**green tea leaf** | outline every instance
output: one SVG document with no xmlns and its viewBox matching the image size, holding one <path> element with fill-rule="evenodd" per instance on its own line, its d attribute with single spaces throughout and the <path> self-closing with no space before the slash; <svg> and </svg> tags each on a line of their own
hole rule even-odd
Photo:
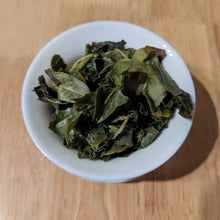
<svg viewBox="0 0 220 220">
<path fill-rule="evenodd" d="M 79 110 L 77 111 L 83 111 L 84 113 L 85 114 L 89 116 L 93 117 L 95 109 L 95 93 L 93 92 L 89 92 L 91 93 L 87 93 L 87 94 L 80 98 L 75 99 L 74 102 L 75 100 L 74 107 L 75 107 Z"/>
<path fill-rule="evenodd" d="M 154 118 L 156 120 L 161 118 L 162 117 L 166 118 L 170 118 L 172 113 L 174 112 L 170 109 L 168 108 L 160 108 L 158 107 L 155 112 L 151 113 L 151 114 Z"/>
<path fill-rule="evenodd" d="M 192 118 L 192 112 L 193 108 L 191 99 L 189 94 L 185 92 L 182 93 L 182 94 L 176 97 L 175 97 L 177 104 L 178 109 L 179 107 L 179 114 L 185 118 Z"/>
<path fill-rule="evenodd" d="M 68 136 L 72 127 L 70 127 L 70 124 L 72 120 L 76 120 L 75 123 L 76 123 L 79 118 L 81 114 L 81 112 L 78 112 L 72 108 L 68 108 L 64 110 L 58 110 L 57 108 L 53 116 L 54 118 L 54 119 L 51 123 L 50 121 L 49 127 L 51 130 L 59 136 L 62 137 L 67 137 L 68 139 Z"/>
<path fill-rule="evenodd" d="M 123 50 L 124 48 L 124 46 L 126 42 L 123 40 L 119 42 L 114 42 L 108 41 L 96 43 L 97 42 L 93 42 L 91 46 L 91 50 L 89 50 L 93 53 L 97 53 L 100 54 L 105 53 L 110 51 L 114 51 L 115 49 L 119 49 Z"/>
<path fill-rule="evenodd" d="M 58 99 L 63 100 L 61 101 L 66 101 L 73 102 L 74 104 L 74 99 L 76 99 L 82 97 L 86 94 L 89 93 L 89 89 L 85 83 L 84 83 L 80 80 L 78 78 L 72 77 L 71 81 L 67 81 L 60 83 L 60 85 L 56 87 L 58 95 Z"/>
<path fill-rule="evenodd" d="M 67 82 L 65 81 L 70 81 L 70 75 L 66 73 L 62 72 L 59 72 L 47 71 L 47 73 L 49 76 L 51 80 L 50 81 L 50 85 L 49 83 L 50 88 L 51 88 L 55 90 L 56 90 L 56 87 L 60 85 L 62 83 Z"/>
<path fill-rule="evenodd" d="M 54 55 L 51 60 L 51 67 L 53 71 L 61 71 L 65 69 L 66 67 L 66 65 L 63 59 L 60 55 Z"/>
<path fill-rule="evenodd" d="M 97 149 L 101 143 L 105 141 L 107 139 L 107 135 L 106 135 L 104 130 L 102 126 L 100 126 L 96 128 L 91 130 L 88 134 L 86 140 L 87 138 L 87 140 L 91 147 Z"/>
<path fill-rule="evenodd" d="M 149 96 L 146 89 L 147 85 L 147 82 L 148 74 L 144 72 L 129 72 L 125 74 L 124 73 L 123 84 L 123 93 L 129 96 L 139 95 L 143 95 L 145 97 L 151 112 L 153 112 L 155 111 L 155 107 L 153 101 Z"/>
<path fill-rule="evenodd" d="M 68 144 L 73 141 L 75 134 L 76 133 L 74 128 L 78 121 L 81 114 L 80 112 L 77 117 L 68 117 L 66 122 L 65 133 L 65 140 L 67 144 Z"/>
<path fill-rule="evenodd" d="M 93 120 L 95 120 L 100 117 L 100 116 L 102 112 L 105 101 L 107 97 L 108 97 L 109 89 L 106 88 L 102 86 L 101 86 L 96 90 L 95 97 L 95 112 L 94 110 Z"/>
<path fill-rule="evenodd" d="M 116 90 L 109 98 L 107 103 L 105 104 L 102 115 L 101 116 L 98 121 L 98 123 L 99 123 L 105 120 L 120 106 L 124 104 L 128 101 L 128 97 L 124 96 L 120 90 Z"/>
<path fill-rule="evenodd" d="M 186 118 L 191 118 L 192 116 L 192 109 L 193 109 L 191 100 L 189 94 L 180 89 L 178 85 L 176 83 L 164 69 L 162 65 L 159 62 L 157 58 L 153 57 L 150 61 L 147 61 L 152 67 L 160 80 L 163 84 L 167 91 L 173 95 L 178 105 L 177 105 L 180 110 L 179 112 L 180 114 L 181 115 Z"/>
<path fill-rule="evenodd" d="M 182 90 L 180 89 L 176 83 L 164 69 L 162 65 L 160 63 L 157 57 L 153 57 L 152 59 L 146 61 L 146 64 L 151 66 L 152 68 L 155 72 L 162 83 L 168 92 L 170 92 L 172 95 L 177 96 L 182 94 Z"/>
<path fill-rule="evenodd" d="M 126 146 L 127 148 L 132 147 L 133 147 L 134 143 L 133 145 L 133 131 L 130 129 L 129 131 L 125 132 L 125 134 L 121 136 L 117 141 L 116 139 L 116 143 L 122 146 Z"/>
<path fill-rule="evenodd" d="M 102 157 L 112 155 L 118 153 L 120 153 L 126 150 L 128 148 L 125 146 L 123 146 L 119 144 L 114 144 L 107 152 L 103 152 L 101 156 Z"/>
<path fill-rule="evenodd" d="M 147 68 L 144 62 L 148 57 L 151 51 L 152 50 L 150 50 L 146 48 L 142 48 L 137 50 L 136 50 L 133 56 L 132 57 L 131 62 L 131 66 L 128 71 L 131 72 L 143 72 L 147 73 L 147 69 L 145 68 Z"/>
<path fill-rule="evenodd" d="M 96 54 L 89 54 L 81 58 L 74 63 L 70 69 L 70 73 L 77 70 L 79 71 L 80 70 L 94 57 L 98 57 L 97 56 Z"/>
<path fill-rule="evenodd" d="M 148 70 L 148 76 L 144 87 L 145 91 L 153 102 L 154 102 L 154 106 L 157 107 L 160 105 L 167 93 L 167 91 L 155 73 L 150 67 Z"/>
<path fill-rule="evenodd" d="M 143 137 L 140 144 L 139 148 L 144 148 L 148 146 L 148 145 L 152 143 L 159 134 L 160 132 L 153 127 L 149 127 L 145 129 L 146 134 Z"/>
<path fill-rule="evenodd" d="M 160 63 L 166 56 L 166 51 L 162 49 L 154 47 L 146 46 L 145 48 L 149 51 L 150 50 L 152 55 L 157 55 L 155 56 L 159 59 Z"/>
<path fill-rule="evenodd" d="M 47 84 L 43 75 L 40 75 L 38 79 L 40 85 L 34 88 L 34 90 L 37 95 L 39 99 L 40 100 L 53 106 L 56 107 L 59 105 L 63 105 L 67 103 L 61 100 L 57 99 L 57 92 L 51 89 Z"/>
<path fill-rule="evenodd" d="M 116 86 L 120 87 L 122 83 L 122 73 L 128 70 L 131 64 L 131 60 L 129 59 L 122 59 L 124 60 L 119 60 L 113 67 L 111 71 L 109 73 L 110 78 L 111 78 L 115 85 Z"/>
</svg>

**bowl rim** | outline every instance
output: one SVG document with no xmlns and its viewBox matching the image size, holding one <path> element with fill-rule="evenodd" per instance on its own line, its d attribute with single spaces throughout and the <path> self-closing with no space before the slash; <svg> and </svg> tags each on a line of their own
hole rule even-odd
<svg viewBox="0 0 220 220">
<path fill-rule="evenodd" d="M 22 89 L 21 98 L 21 104 L 23 120 L 24 120 L 26 128 L 30 136 L 34 143 L 41 152 L 53 163 L 57 166 L 68 172 L 81 177 L 88 180 L 96 182 L 124 182 L 138 177 L 148 173 L 156 169 L 162 165 L 167 161 L 177 152 L 184 142 L 189 134 L 192 127 L 194 116 L 195 110 L 196 96 L 195 89 L 192 77 L 185 63 L 177 51 L 166 41 L 164 39 L 153 32 L 145 28 L 138 25 L 122 21 L 106 20 L 96 21 L 80 24 L 68 29 L 54 37 L 45 45 L 43 47 L 37 54 L 34 58 L 29 67 L 25 76 Z M 135 175 L 127 173 L 126 177 L 123 178 L 117 177 L 113 179 L 111 177 L 103 179 L 92 176 L 87 173 L 81 172 L 75 168 L 73 173 L 70 169 L 68 170 L 62 163 L 62 161 L 58 161 L 51 157 L 47 150 L 42 148 L 38 143 L 35 136 L 31 131 L 30 125 L 26 116 L 25 112 L 26 112 L 25 108 L 26 104 L 25 94 L 26 92 L 25 88 L 26 88 L 28 82 L 28 78 L 34 65 L 39 58 L 46 49 L 58 39 L 67 34 L 73 30 L 84 28 L 89 25 L 106 24 L 106 25 L 112 23 L 129 25 L 138 28 L 142 29 L 158 39 L 162 42 L 165 42 L 168 47 L 172 49 L 172 50 L 186 68 L 189 73 L 189 77 L 190 77 L 193 84 L 194 96 L 193 111 L 193 115 L 192 122 L 188 131 L 185 137 L 179 145 L 170 153 L 168 157 L 162 160 L 158 161 L 159 162 L 149 169 L 143 169 L 138 171 Z"/>
</svg>

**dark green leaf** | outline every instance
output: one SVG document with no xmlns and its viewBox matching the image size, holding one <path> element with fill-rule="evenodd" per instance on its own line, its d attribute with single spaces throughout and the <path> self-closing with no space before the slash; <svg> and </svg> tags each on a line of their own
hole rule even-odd
<svg viewBox="0 0 220 220">
<path fill-rule="evenodd" d="M 123 40 L 119 42 L 114 42 L 108 41 L 96 43 L 97 42 L 93 42 L 91 46 L 91 51 L 92 53 L 96 53 L 100 54 L 110 51 L 114 51 L 116 49 L 122 49 L 122 50 L 124 49 L 125 41 Z"/>
<path fill-rule="evenodd" d="M 104 103 L 107 97 L 108 97 L 109 89 L 106 88 L 102 86 L 101 86 L 96 90 L 95 97 L 95 109 L 93 117 L 93 120 L 95 120 L 100 117 L 100 113 L 101 114 L 103 109 Z"/>
<path fill-rule="evenodd" d="M 105 141 L 107 139 L 107 135 L 106 135 L 103 127 L 101 126 L 98 127 L 93 129 L 88 133 L 88 134 L 86 138 L 91 147 L 97 149 L 101 143 Z"/>
<path fill-rule="evenodd" d="M 128 148 L 125 146 L 123 146 L 119 144 L 114 144 L 107 152 L 103 152 L 101 156 L 101 157 L 108 156 L 118 153 L 120 153 L 126 150 Z"/>
<path fill-rule="evenodd" d="M 192 118 L 192 112 L 193 108 L 191 99 L 189 94 L 185 92 L 182 93 L 182 94 L 176 97 L 174 98 L 176 98 L 177 106 L 179 109 L 179 114 L 185 118 Z"/>
<path fill-rule="evenodd" d="M 107 98 L 108 101 L 107 102 L 104 107 L 103 112 L 101 116 L 98 121 L 98 123 L 102 122 L 103 121 L 109 117 L 118 107 L 124 104 L 128 101 L 128 97 L 124 96 L 120 90 L 115 90 L 115 92 L 111 95 L 110 93 L 109 99 Z"/>
<path fill-rule="evenodd" d="M 93 117 L 95 109 L 95 93 L 93 92 L 89 92 L 91 93 L 88 93 L 82 97 L 74 100 L 75 101 L 74 106 L 75 107 L 79 110 L 77 111 L 83 111 L 84 113 L 85 114 L 89 116 Z"/>
<path fill-rule="evenodd" d="M 54 55 L 51 60 L 51 66 L 52 70 L 57 71 L 61 71 L 65 69 L 66 67 L 66 65 L 64 61 L 60 55 Z"/>
<path fill-rule="evenodd" d="M 147 77 L 148 77 L 147 73 L 143 72 L 128 72 L 124 74 L 123 83 L 123 93 L 129 96 L 142 95 L 146 98 L 147 102 L 151 112 L 154 112 L 155 108 L 154 104 L 150 97 L 149 96 L 146 91 L 147 81 Z"/>
<path fill-rule="evenodd" d="M 57 95 L 56 91 L 53 90 L 49 87 L 48 86 L 43 75 L 40 75 L 38 79 L 40 86 L 38 86 L 34 88 L 35 93 L 38 95 L 39 100 L 40 100 L 46 103 L 53 105 L 55 107 L 57 107 L 59 105 L 67 104 L 61 100 L 57 99 Z"/>
<path fill-rule="evenodd" d="M 133 142 L 133 131 L 130 129 L 127 133 L 126 131 L 124 135 L 123 135 L 117 140 L 116 141 L 117 144 L 122 146 L 131 147 L 134 145 Z"/>
</svg>

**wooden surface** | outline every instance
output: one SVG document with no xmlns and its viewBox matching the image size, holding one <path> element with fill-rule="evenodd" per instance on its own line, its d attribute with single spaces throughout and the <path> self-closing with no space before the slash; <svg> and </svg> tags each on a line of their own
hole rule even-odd
<svg viewBox="0 0 220 220">
<path fill-rule="evenodd" d="M 86 220 L 90 219 L 99 220 L 107 219 L 114 220 L 155 219 L 159 220 L 174 219 L 192 219 L 211 220 L 220 219 L 220 142 L 219 133 L 220 111 L 220 0 L 188 0 L 184 1 L 152 0 L 112 0 L 108 1 L 94 0 L 87 1 L 83 0 L 0 0 L 0 105 L 0 220 L 42 220 L 47 219 L 56 220 L 67 219 Z M 197 96 L 197 107 L 194 124 L 189 136 L 181 148 L 166 164 L 154 171 L 129 183 L 111 184 L 90 182 L 68 173 L 57 167 L 41 154 L 30 138 L 25 128 L 21 111 L 21 91 L 24 77 L 31 62 L 39 50 L 50 40 L 55 36 L 65 30 L 79 24 L 96 20 L 118 20 L 130 22 L 148 28 L 168 41 L 181 55 L 191 71 L 195 85 Z"/>
</svg>

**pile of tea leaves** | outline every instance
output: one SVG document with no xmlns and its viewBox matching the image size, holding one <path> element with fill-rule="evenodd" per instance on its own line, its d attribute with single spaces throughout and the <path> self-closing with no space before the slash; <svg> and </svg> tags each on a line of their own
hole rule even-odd
<svg viewBox="0 0 220 220">
<path fill-rule="evenodd" d="M 78 149 L 78 158 L 88 158 L 92 160 L 101 159 L 105 161 L 118 156 L 126 156 L 138 149 L 145 148 L 155 140 L 164 128 L 168 127 L 168 123 L 177 108 L 179 109 L 179 114 L 187 119 L 192 117 L 192 102 L 189 94 L 181 89 L 179 87 L 163 67 L 161 62 L 165 58 L 166 54 L 164 50 L 148 46 L 139 49 L 125 48 L 125 41 L 111 42 L 110 41 L 95 43 L 86 45 L 86 54 L 71 66 L 67 66 L 60 55 L 53 55 L 51 62 L 51 68 L 45 71 L 49 78 L 48 84 L 42 74 L 38 79 L 40 85 L 34 88 L 34 90 L 40 100 L 52 106 L 54 110 L 49 127 L 54 133 L 64 139 L 64 145 L 68 148 Z"/>
</svg>

